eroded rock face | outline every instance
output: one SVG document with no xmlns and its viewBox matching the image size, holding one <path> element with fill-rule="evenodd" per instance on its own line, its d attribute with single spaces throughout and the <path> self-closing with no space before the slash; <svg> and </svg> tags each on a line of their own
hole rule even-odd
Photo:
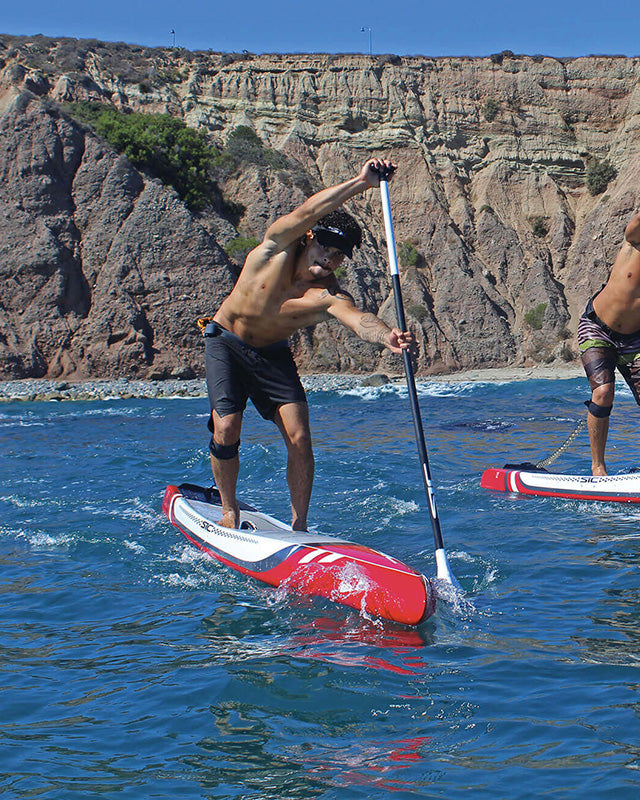
<svg viewBox="0 0 640 800">
<path fill-rule="evenodd" d="M 605 281 L 628 220 L 638 205 L 639 59 L 599 57 L 565 60 L 537 57 L 448 58 L 291 55 L 238 56 L 7 36 L 0 38 L 0 153 L 2 221 L 0 267 L 6 289 L 0 312 L 2 376 L 202 374 L 202 355 L 194 318 L 212 312 L 232 284 L 234 271 L 220 246 L 238 232 L 260 238 L 271 221 L 299 204 L 312 190 L 351 177 L 370 154 L 391 157 L 400 165 L 391 189 L 397 243 L 415 248 L 404 260 L 402 283 L 408 319 L 417 341 L 418 370 L 424 374 L 462 368 L 571 359 L 577 319 L 587 298 Z M 60 110 L 59 102 L 97 100 L 140 111 L 173 113 L 208 131 L 212 142 L 222 148 L 237 125 L 249 125 L 269 147 L 288 157 L 288 170 L 249 164 L 219 177 L 221 192 L 241 210 L 233 221 L 211 212 L 194 219 L 172 191 L 145 176 Z M 393 322 L 380 201 L 375 190 L 348 203 L 364 228 L 364 242 L 342 280 L 361 306 Z M 334 322 L 294 336 L 297 361 L 307 371 L 398 371 L 397 359 L 361 342 Z M 610 160 L 618 176 L 595 198 L 586 188 L 586 169 L 593 159 Z"/>
<path fill-rule="evenodd" d="M 173 192 L 141 175 L 127 161 L 52 107 L 48 107 L 27 93 L 14 92 L 12 97 L 4 96 L 4 109 L 0 122 L 0 209 L 0 279 L 4 288 L 0 312 L 0 377 L 131 377 L 194 376 L 202 373 L 201 341 L 195 318 L 210 313 L 234 284 L 226 256 L 206 230 L 195 221 Z"/>
</svg>

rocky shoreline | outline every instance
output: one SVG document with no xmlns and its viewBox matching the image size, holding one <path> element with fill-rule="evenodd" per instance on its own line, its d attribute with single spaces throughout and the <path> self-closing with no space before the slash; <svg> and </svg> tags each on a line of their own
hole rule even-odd
<svg viewBox="0 0 640 800">
<path fill-rule="evenodd" d="M 144 399 L 193 398 L 206 397 L 207 391 L 204 379 L 183 380 L 173 379 L 158 381 L 128 380 L 88 380 L 77 382 L 42 379 L 26 379 L 22 380 L 0 382 L 0 402 L 25 401 L 86 401 L 120 399 Z M 302 376 L 303 383 L 308 391 L 347 389 L 362 385 L 381 385 L 392 380 L 385 375 L 376 380 L 374 376 L 336 375 Z"/>
<path fill-rule="evenodd" d="M 0 402 L 27 401 L 90 401 L 116 399 L 163 399 L 183 397 L 197 398 L 206 396 L 206 385 L 204 379 L 187 380 L 175 379 L 159 381 L 125 380 L 88 380 L 75 382 L 44 379 L 25 379 L 12 381 L 0 381 Z M 456 383 L 485 381 L 500 382 L 539 379 L 569 379 L 583 376 L 583 372 L 579 364 L 559 367 L 525 367 L 481 369 L 427 377 L 419 380 Z M 302 375 L 302 381 L 307 391 L 323 391 L 342 390 L 366 386 L 379 386 L 404 380 L 403 376 L 390 376 L 378 373 L 367 375 L 326 374 L 318 375 Z"/>
</svg>

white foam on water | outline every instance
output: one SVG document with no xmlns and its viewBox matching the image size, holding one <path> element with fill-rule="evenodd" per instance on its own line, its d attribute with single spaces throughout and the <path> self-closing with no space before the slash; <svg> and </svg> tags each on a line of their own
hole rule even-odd
<svg viewBox="0 0 640 800">
<path fill-rule="evenodd" d="M 403 390 L 394 385 L 386 384 L 384 386 L 378 387 L 371 387 L 363 386 L 340 390 L 337 393 L 342 396 L 351 396 L 356 397 L 364 401 L 371 401 L 376 400 L 384 395 L 397 394 L 401 394 Z M 404 391 L 406 392 L 406 387 Z"/>
<path fill-rule="evenodd" d="M 378 531 L 386 527 L 399 517 L 413 514 L 420 510 L 420 505 L 413 500 L 406 500 L 394 497 L 365 496 L 360 505 L 363 510 L 372 509 L 374 512 L 375 525 L 371 525 L 371 530 Z"/>
<path fill-rule="evenodd" d="M 125 519 L 143 523 L 144 527 L 155 528 L 159 522 L 164 522 L 166 518 L 158 513 L 150 506 L 139 500 L 135 500 L 132 505 L 125 504 L 124 508 L 120 508 L 115 516 Z"/>
<path fill-rule="evenodd" d="M 45 422 L 30 419 L 23 417 L 4 417 L 0 423 L 0 427 L 8 427 L 6 428 L 15 427 L 45 427 Z"/>
<path fill-rule="evenodd" d="M 74 537 L 66 534 L 58 535 L 54 535 L 42 532 L 31 532 L 24 535 L 31 546 L 37 549 L 50 549 L 65 548 L 74 542 Z"/>
<path fill-rule="evenodd" d="M 185 568 L 184 572 L 173 571 L 166 573 L 155 573 L 151 579 L 164 585 L 188 589 L 219 588 L 221 577 L 231 574 L 218 561 L 192 545 L 186 543 L 173 546 L 169 552 L 163 555 L 162 562 L 166 565 L 173 565 L 173 569 L 177 568 Z"/>
<path fill-rule="evenodd" d="M 412 500 L 408 501 L 393 497 L 389 498 L 389 504 L 395 513 L 401 516 L 408 514 L 414 513 L 420 510 L 420 506 L 416 501 Z"/>
<path fill-rule="evenodd" d="M 123 543 L 126 548 L 131 550 L 137 553 L 142 553 L 146 552 L 146 548 L 142 545 L 135 541 L 125 540 Z"/>
<path fill-rule="evenodd" d="M 485 585 L 489 585 L 497 581 L 499 577 L 499 571 L 495 568 L 487 568 L 487 572 L 485 574 L 483 583 Z"/>
<path fill-rule="evenodd" d="M 456 560 L 461 561 L 472 563 L 476 561 L 475 557 L 465 551 L 450 551 L 449 555 L 453 556 Z"/>
<path fill-rule="evenodd" d="M 210 565 L 217 564 L 216 560 L 212 558 L 194 545 L 184 543 L 184 545 L 175 545 L 170 553 L 166 557 L 166 561 L 172 561 L 188 565 L 198 565 L 205 564 Z"/>
<path fill-rule="evenodd" d="M 456 397 L 465 396 L 477 392 L 479 388 L 486 384 L 495 385 L 492 381 L 482 382 L 471 381 L 450 383 L 438 381 L 427 381 L 416 381 L 416 392 L 419 397 Z M 378 399 L 386 395 L 397 395 L 405 398 L 408 394 L 407 384 L 401 380 L 376 387 L 359 386 L 336 390 L 340 396 L 348 396 L 357 397 L 365 401 L 370 401 Z"/>
<path fill-rule="evenodd" d="M 478 481 L 476 477 L 467 478 L 450 484 L 442 484 L 437 487 L 439 492 L 443 492 L 445 491 L 449 493 L 466 492 L 475 487 Z"/>
<path fill-rule="evenodd" d="M 506 431 L 511 429 L 515 426 L 510 422 L 499 421 L 489 420 L 485 422 L 478 425 L 476 429 L 488 432 L 502 431 Z"/>
<path fill-rule="evenodd" d="M 64 406 L 60 413 L 55 414 L 56 421 L 67 419 L 81 419 L 89 417 L 124 417 L 131 418 L 142 417 L 146 418 L 150 415 L 146 410 L 141 407 L 135 407 L 122 405 L 114 406 L 107 406 L 100 405 L 87 408 L 83 408 L 81 412 L 74 406 Z M 110 401 L 120 400 L 116 397 L 104 398 Z"/>
<path fill-rule="evenodd" d="M 417 393 L 419 397 L 457 397 L 464 396 L 475 393 L 481 384 L 480 382 L 454 382 L 454 383 L 421 381 L 416 384 Z"/>
<path fill-rule="evenodd" d="M 46 549 L 65 548 L 75 540 L 71 535 L 54 535 L 41 531 L 25 528 L 14 528 L 7 526 L 0 526 L 0 536 L 15 540 L 25 540 L 29 546 L 35 549 Z"/>
<path fill-rule="evenodd" d="M 166 575 L 161 575 L 157 574 L 152 577 L 163 585 L 173 587 L 191 589 L 200 589 L 210 587 L 212 583 L 210 576 L 192 573 L 188 575 L 184 575 L 177 573 L 171 573 Z"/>
<path fill-rule="evenodd" d="M 0 497 L 0 501 L 8 503 L 17 508 L 35 508 L 53 506 L 62 506 L 63 502 L 58 498 L 26 498 L 15 495 L 6 495 Z"/>
<path fill-rule="evenodd" d="M 96 505 L 92 503 L 85 503 L 79 507 L 79 511 L 89 514 L 94 517 L 132 521 L 138 524 L 139 528 L 154 531 L 166 523 L 166 517 L 158 512 L 150 505 L 137 499 L 129 500 L 125 498 L 117 503 L 109 506 Z"/>
</svg>

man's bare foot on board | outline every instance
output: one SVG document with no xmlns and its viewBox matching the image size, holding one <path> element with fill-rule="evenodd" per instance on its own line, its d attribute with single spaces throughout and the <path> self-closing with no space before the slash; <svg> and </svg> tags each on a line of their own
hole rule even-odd
<svg viewBox="0 0 640 800">
<path fill-rule="evenodd" d="M 240 521 L 239 508 L 234 508 L 236 509 L 231 509 L 224 512 L 218 524 L 223 527 L 229 528 L 238 529 Z"/>
</svg>

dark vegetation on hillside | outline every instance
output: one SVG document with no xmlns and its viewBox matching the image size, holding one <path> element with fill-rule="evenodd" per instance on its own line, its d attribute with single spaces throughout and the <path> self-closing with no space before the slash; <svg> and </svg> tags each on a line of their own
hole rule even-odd
<svg viewBox="0 0 640 800">
<path fill-rule="evenodd" d="M 263 143 L 256 133 L 249 126 L 238 126 L 229 136 L 226 147 L 220 149 L 211 144 L 208 135 L 203 131 L 190 128 L 180 119 L 167 114 L 125 113 L 100 102 L 79 102 L 65 105 L 65 109 L 71 116 L 92 128 L 97 135 L 106 140 L 119 152 L 123 153 L 137 167 L 173 187 L 191 211 L 200 211 L 211 205 L 236 224 L 244 210 L 223 200 L 219 187 L 220 178 L 249 164 L 283 171 L 287 180 L 293 180 L 305 190 L 312 188 L 308 177 L 297 164 Z"/>
</svg>

